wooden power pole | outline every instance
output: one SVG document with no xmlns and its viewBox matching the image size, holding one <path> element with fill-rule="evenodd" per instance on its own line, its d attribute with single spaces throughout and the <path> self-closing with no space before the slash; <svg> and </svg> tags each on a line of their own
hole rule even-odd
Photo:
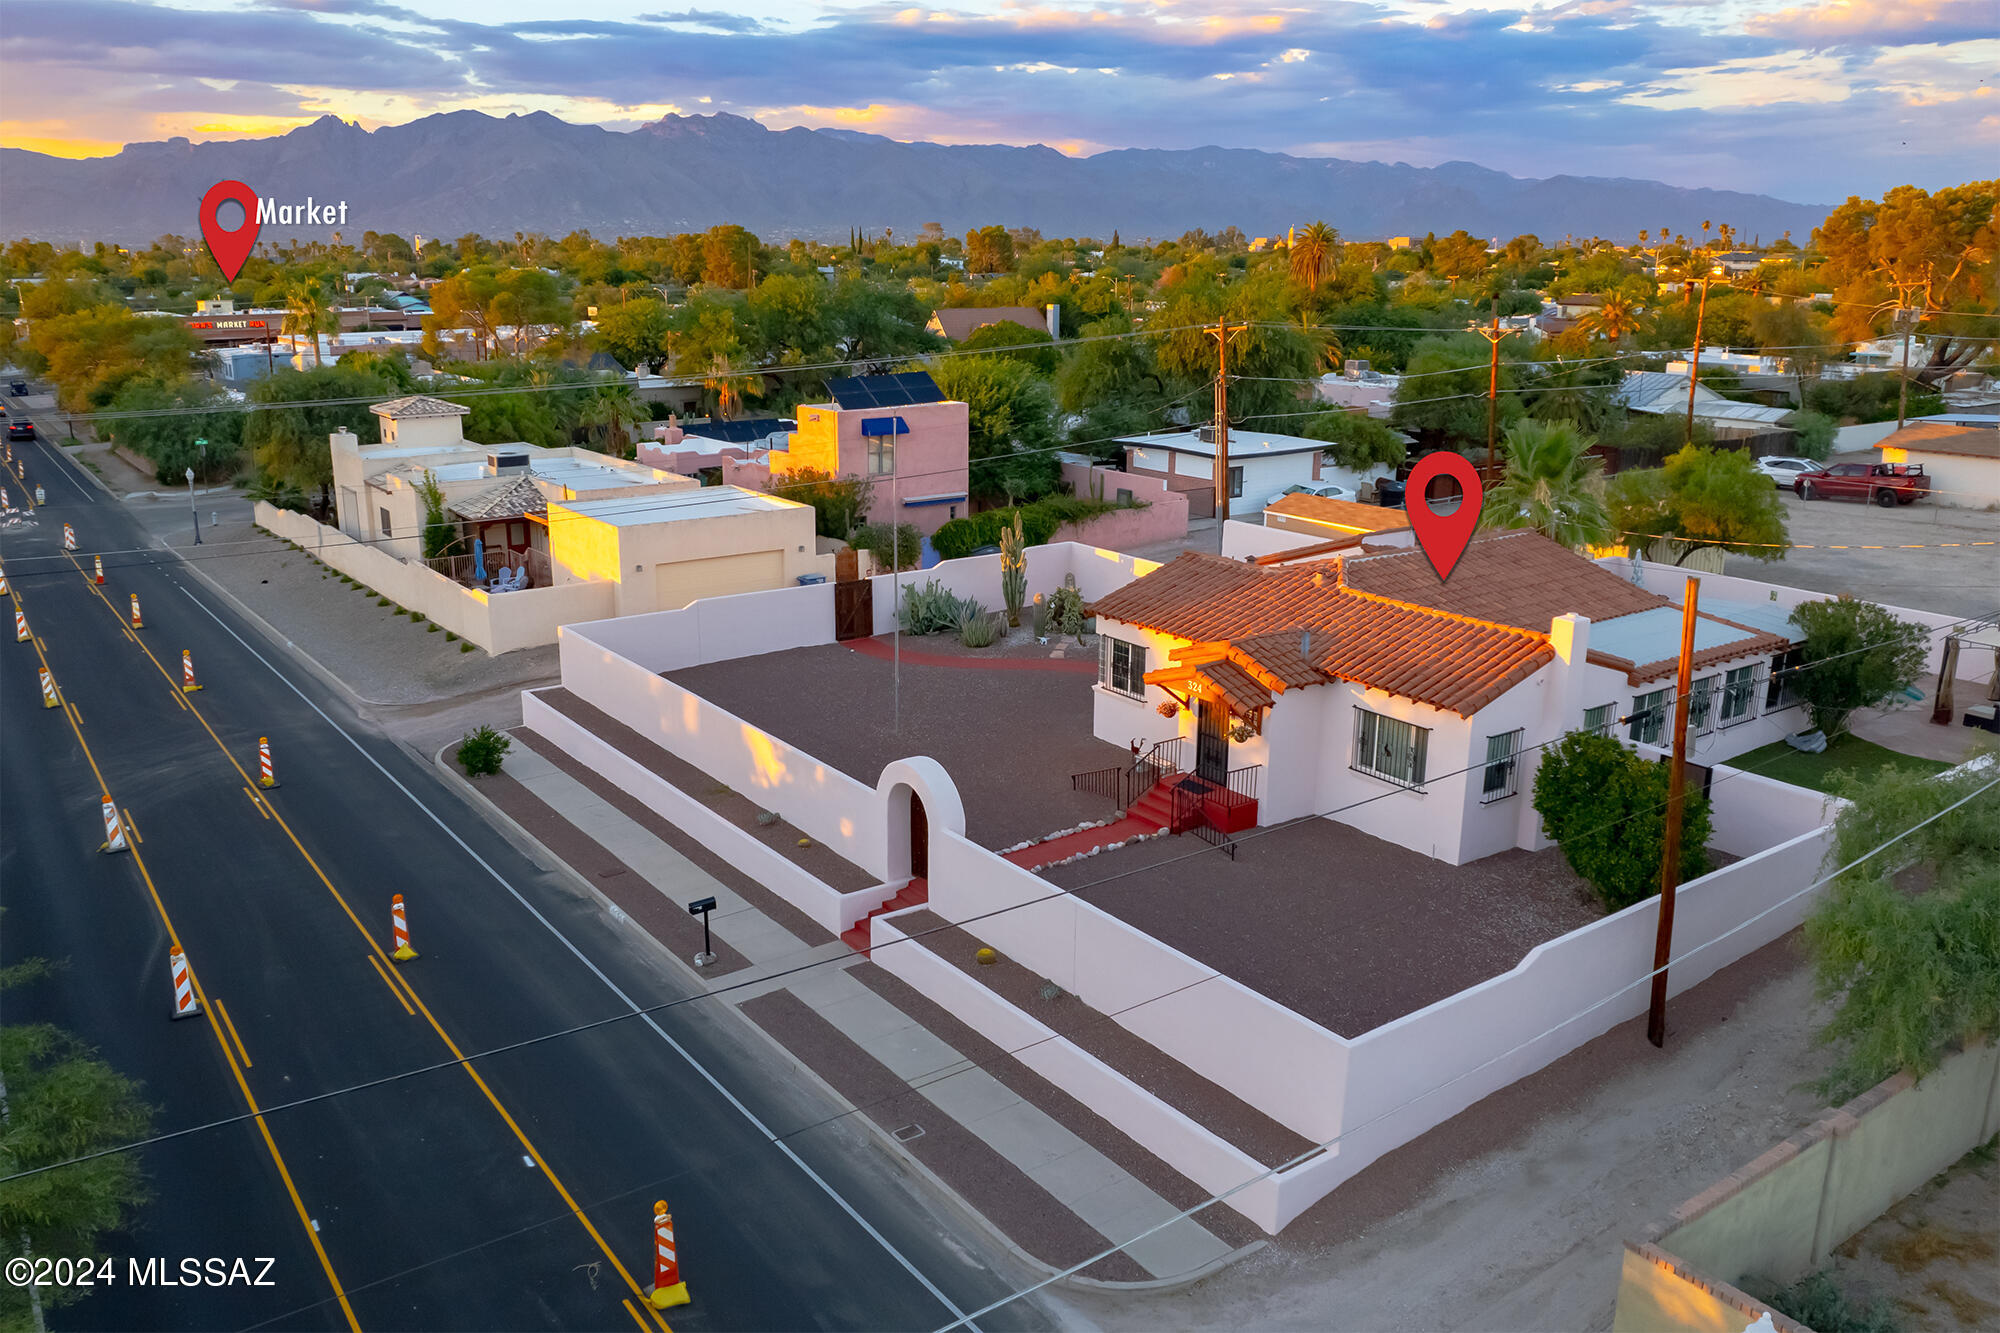
<svg viewBox="0 0 2000 1333">
<path fill-rule="evenodd" d="M 1491 350 L 1489 376 L 1486 473 L 1489 484 L 1497 475 L 1497 404 L 1499 349 L 1501 339 L 1512 335 L 1513 330 L 1502 331 L 1498 323 L 1497 296 L 1493 303 L 1490 328 L 1481 329 L 1475 325 L 1473 331 L 1489 341 Z"/>
<path fill-rule="evenodd" d="M 1701 291 L 1690 363 L 1690 385 L 1687 404 L 1684 443 L 1692 445 L 1693 441 L 1694 412 L 1700 354 L 1702 346 L 1705 305 L 1711 279 L 1711 275 L 1705 275 L 1701 281 Z"/>
<path fill-rule="evenodd" d="M 1697 617 L 1699 578 L 1689 576 L 1685 585 L 1682 632 L 1675 697 L 1671 763 L 1661 869 L 1661 889 L 1647 1038 L 1656 1047 L 1663 1047 L 1668 983 L 1667 968 L 1671 955 L 1675 896 L 1680 870 L 1687 723 L 1689 719 L 1692 665 Z"/>
<path fill-rule="evenodd" d="M 1218 526 L 1229 517 L 1229 487 L 1228 392 L 1227 349 L 1231 338 L 1247 329 L 1247 324 L 1228 324 L 1226 317 L 1219 317 L 1217 326 L 1206 332 L 1218 342 L 1218 373 L 1214 391 L 1213 435 L 1215 448 L 1213 468 L 1214 509 Z"/>
</svg>

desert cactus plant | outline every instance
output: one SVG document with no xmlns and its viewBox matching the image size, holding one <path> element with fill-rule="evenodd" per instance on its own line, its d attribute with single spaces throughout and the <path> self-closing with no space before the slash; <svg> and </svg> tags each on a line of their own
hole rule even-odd
<svg viewBox="0 0 2000 1333">
<path fill-rule="evenodd" d="M 1010 528 L 1003 529 L 1000 538 L 1001 582 L 1010 627 L 1018 627 L 1020 611 L 1026 592 L 1026 565 L 1024 532 L 1021 518 L 1018 511 Z"/>
</svg>

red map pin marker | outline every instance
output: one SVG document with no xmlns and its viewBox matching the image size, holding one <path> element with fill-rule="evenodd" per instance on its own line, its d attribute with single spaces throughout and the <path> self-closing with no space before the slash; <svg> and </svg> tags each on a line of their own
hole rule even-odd
<svg viewBox="0 0 2000 1333">
<path fill-rule="evenodd" d="M 1426 456 L 1412 470 L 1405 485 L 1406 513 L 1417 540 L 1442 582 L 1448 579 L 1477 526 L 1483 500 L 1483 488 L 1475 468 L 1465 457 L 1449 451 L 1439 451 Z M 1432 508 L 1426 496 L 1430 483 L 1442 475 L 1457 480 L 1463 493 L 1452 513 L 1441 514 Z"/>
<path fill-rule="evenodd" d="M 200 227 L 205 240 L 226 281 L 233 283 L 254 247 L 260 228 L 257 218 L 258 195 L 241 181 L 225 180 L 213 185 L 203 197 L 199 212 Z M 221 204 L 231 200 L 238 202 L 243 207 L 244 217 L 242 225 L 233 231 L 225 229 L 217 219 Z"/>
</svg>

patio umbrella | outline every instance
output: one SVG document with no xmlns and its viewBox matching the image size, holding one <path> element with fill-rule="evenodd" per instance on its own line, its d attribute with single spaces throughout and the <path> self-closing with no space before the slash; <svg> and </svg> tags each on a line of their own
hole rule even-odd
<svg viewBox="0 0 2000 1333">
<path fill-rule="evenodd" d="M 486 578 L 486 572 L 483 539 L 475 537 L 473 545 L 473 570 L 475 581 L 484 582 Z"/>
</svg>

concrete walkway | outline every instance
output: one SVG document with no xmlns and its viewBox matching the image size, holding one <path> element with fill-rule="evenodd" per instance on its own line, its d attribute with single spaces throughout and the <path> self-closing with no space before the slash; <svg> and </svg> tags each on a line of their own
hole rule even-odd
<svg viewBox="0 0 2000 1333">
<path fill-rule="evenodd" d="M 676 905 L 711 895 L 718 901 L 709 921 L 716 939 L 754 965 L 702 980 L 736 1006 L 783 989 L 812 1010 L 855 1046 L 1023 1174 L 1025 1188 L 1046 1194 L 1018 1214 L 1054 1207 L 1066 1209 L 1110 1245 L 1173 1219 L 1178 1209 L 1038 1106 L 1027 1100 L 847 970 L 862 962 L 842 942 L 809 947 L 785 927 L 536 752 L 518 744 L 507 756 L 505 772 L 557 816 L 591 839 Z M 1185 1218 L 1133 1245 L 1127 1255 L 1153 1280 L 1189 1275 L 1230 1255 L 1232 1247 L 1199 1223 Z M 1032 1252 L 1035 1237 L 1015 1235 L 1013 1241 Z M 947 1185 L 953 1185 L 950 1170 L 932 1163 Z"/>
</svg>

